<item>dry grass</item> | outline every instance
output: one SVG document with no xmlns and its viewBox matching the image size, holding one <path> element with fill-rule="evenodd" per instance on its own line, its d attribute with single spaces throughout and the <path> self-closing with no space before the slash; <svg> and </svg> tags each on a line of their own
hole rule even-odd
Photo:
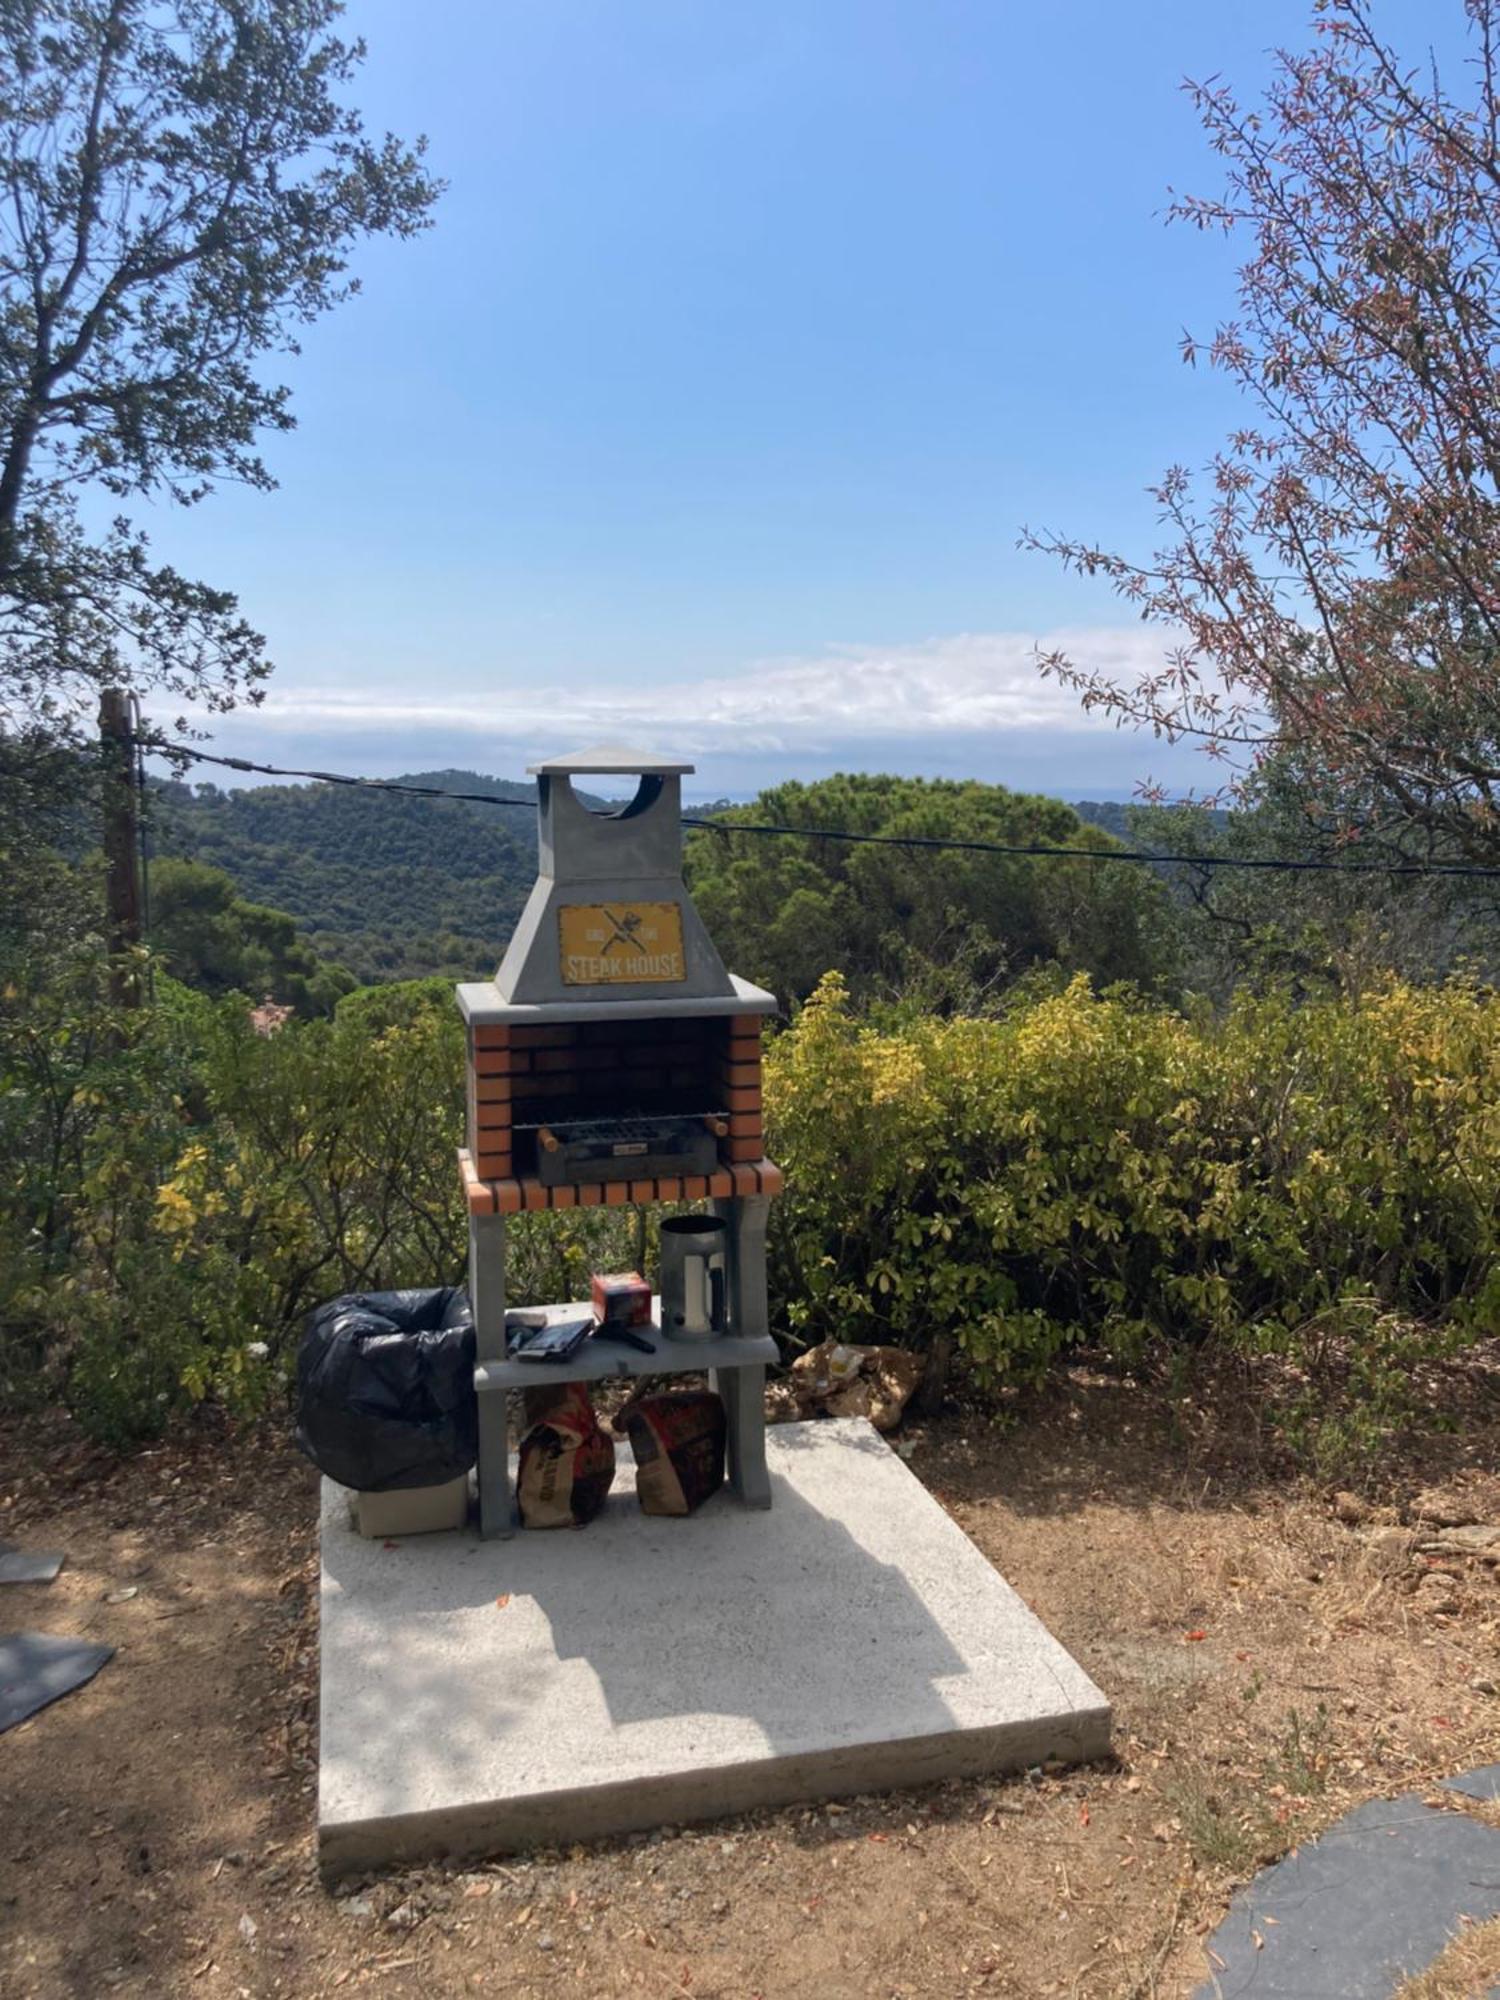
<svg viewBox="0 0 1500 2000">
<path fill-rule="evenodd" d="M 1245 1875 L 1363 1799 L 1415 1788 L 1494 1756 L 1500 1685 L 1500 1588 L 1482 1563 L 1454 1564 L 1450 1610 L 1434 1611 L 1403 1523 L 1417 1490 L 1442 1480 L 1481 1518 L 1500 1521 L 1500 1415 L 1454 1376 L 1451 1434 L 1410 1440 L 1352 1506 L 1294 1475 L 1256 1422 L 1265 1398 L 1203 1381 L 1170 1394 L 1079 1368 L 1002 1429 L 974 1410 L 912 1432 L 912 1467 L 1107 1692 L 1117 1711 L 1111 1763 L 791 1810 L 466 1869 L 409 1870 L 371 1880 L 356 1900 L 328 1898 L 313 1872 L 313 1480 L 279 1436 L 190 1438 L 122 1463 L 83 1451 L 59 1425 L 0 1426 L 0 1534 L 69 1553 L 60 1583 L 13 1606 L 19 1622 L 113 1638 L 121 1652 L 94 1684 L 6 1736 L 0 1772 L 0 1993 L 52 2000 L 109 1992 L 127 2000 L 292 2000 L 362 1991 L 444 2000 L 471 1993 L 795 2000 L 1066 1996 L 1066 2000 L 1179 2000 L 1205 1975 L 1204 1940 Z M 140 1586 L 130 1602 L 105 1601 L 122 1581 Z"/>
<path fill-rule="evenodd" d="M 1402 1985 L 1395 2000 L 1484 2000 L 1500 1980 L 1500 1918 L 1467 1929 L 1426 1972 Z"/>
</svg>

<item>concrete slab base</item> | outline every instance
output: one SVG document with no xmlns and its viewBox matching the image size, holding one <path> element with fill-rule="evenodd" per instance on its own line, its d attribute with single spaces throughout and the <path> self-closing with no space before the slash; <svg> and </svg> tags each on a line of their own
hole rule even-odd
<svg viewBox="0 0 1500 2000">
<path fill-rule="evenodd" d="M 649 1519 L 636 1506 L 627 1448 L 606 1510 L 589 1528 L 480 1543 L 472 1532 L 424 1536 L 394 1546 L 363 1540 L 350 1527 L 346 1495 L 326 1483 L 322 1530 L 319 1857 L 328 1877 L 385 1863 L 566 1843 L 765 1806 L 1105 1754 L 1111 1715 L 1106 1699 L 867 1423 L 847 1421 L 774 1426 L 767 1438 L 774 1499 L 770 1513 L 747 1511 L 722 1492 L 689 1520 Z"/>
</svg>

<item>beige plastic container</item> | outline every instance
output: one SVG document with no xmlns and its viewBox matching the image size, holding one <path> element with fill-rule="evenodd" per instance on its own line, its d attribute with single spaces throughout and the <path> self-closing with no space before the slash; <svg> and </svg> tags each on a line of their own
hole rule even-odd
<svg viewBox="0 0 1500 2000">
<path fill-rule="evenodd" d="M 466 1526 L 469 1507 L 469 1479 L 468 1474 L 440 1485 L 383 1492 L 353 1494 L 352 1507 L 356 1528 L 362 1537 L 374 1539 L 456 1530 Z"/>
</svg>

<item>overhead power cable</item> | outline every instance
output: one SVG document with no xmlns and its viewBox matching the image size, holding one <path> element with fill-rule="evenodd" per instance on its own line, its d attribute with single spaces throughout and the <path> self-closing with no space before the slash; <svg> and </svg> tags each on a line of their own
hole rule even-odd
<svg viewBox="0 0 1500 2000">
<path fill-rule="evenodd" d="M 683 815 L 680 823 L 728 838 L 741 834 L 830 841 L 838 843 L 1035 858 L 1211 869 L 1239 868 L 1275 872 L 1308 872 L 1414 877 L 1457 877 L 1471 879 L 1500 879 L 1500 866 L 1456 862 L 1392 861 L 1344 862 L 1319 858 L 1285 858 L 1169 853 L 1121 847 L 1074 847 L 1036 843 L 1011 843 L 934 835 L 876 833 L 776 823 L 752 823 Z M 158 753 L 258 775 L 300 779 L 367 790 L 511 808 L 535 809 L 535 800 L 459 791 L 315 770 L 281 767 L 174 746 Z"/>
<path fill-rule="evenodd" d="M 703 828 L 728 836 L 743 833 L 792 836 L 852 843 L 949 850 L 1008 855 L 1056 857 L 1097 861 L 1184 865 L 1208 868 L 1249 868 L 1276 871 L 1434 875 L 1500 878 L 1500 867 L 1471 864 L 1373 862 L 1345 863 L 1320 859 L 1286 859 L 1177 854 L 1143 850 L 986 842 L 942 836 L 879 834 L 768 823 L 754 824 L 684 816 L 683 824 Z"/>
<path fill-rule="evenodd" d="M 439 799 L 450 799 L 493 806 L 535 808 L 535 798 L 508 798 L 486 793 L 461 792 L 391 780 L 380 780 L 316 770 L 277 767 L 240 758 L 212 754 L 177 745 L 166 746 L 152 745 L 152 753 L 172 758 L 183 758 L 247 773 L 304 779 L 335 785 Z"/>
</svg>

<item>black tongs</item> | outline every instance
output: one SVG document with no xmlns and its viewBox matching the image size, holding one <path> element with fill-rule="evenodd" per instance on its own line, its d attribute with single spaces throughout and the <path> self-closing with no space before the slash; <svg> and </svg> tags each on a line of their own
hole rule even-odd
<svg viewBox="0 0 1500 2000">
<path fill-rule="evenodd" d="M 592 1336 L 594 1340 L 603 1340 L 625 1345 L 642 1354 L 653 1355 L 657 1347 L 632 1329 L 606 1321 L 596 1321 Z"/>
</svg>

